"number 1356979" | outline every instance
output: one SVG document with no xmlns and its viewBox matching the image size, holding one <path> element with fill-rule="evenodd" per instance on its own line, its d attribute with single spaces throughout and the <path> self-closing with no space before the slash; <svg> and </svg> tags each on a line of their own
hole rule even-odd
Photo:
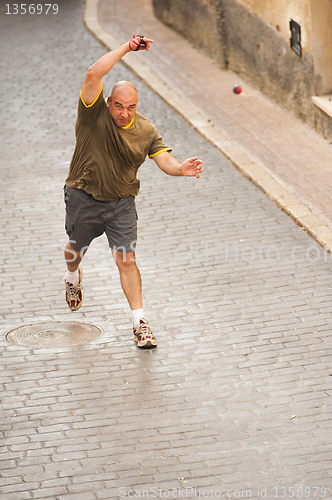
<svg viewBox="0 0 332 500">
<path fill-rule="evenodd" d="M 58 5 L 56 4 L 19 4 L 13 3 L 15 4 L 6 4 L 6 15 L 24 15 L 28 14 L 32 15 L 37 14 L 35 15 L 48 14 L 57 14 L 59 10 Z"/>
</svg>

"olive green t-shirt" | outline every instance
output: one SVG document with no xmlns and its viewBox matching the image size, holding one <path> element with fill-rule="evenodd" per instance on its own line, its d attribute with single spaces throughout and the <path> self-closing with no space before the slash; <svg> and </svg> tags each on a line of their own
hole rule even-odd
<svg viewBox="0 0 332 500">
<path fill-rule="evenodd" d="M 71 162 L 68 176 L 66 180 L 66 185 L 73 188 L 82 189 L 93 196 L 96 200 L 106 201 L 138 195 L 140 183 L 136 176 L 138 169 L 144 162 L 147 156 L 151 158 L 163 151 L 173 151 L 165 145 L 155 126 L 144 116 L 136 112 L 132 121 L 128 126 L 121 128 L 116 126 L 110 115 L 102 91 L 91 105 L 86 105 L 80 95 L 75 131 L 76 131 L 76 145 Z"/>
</svg>

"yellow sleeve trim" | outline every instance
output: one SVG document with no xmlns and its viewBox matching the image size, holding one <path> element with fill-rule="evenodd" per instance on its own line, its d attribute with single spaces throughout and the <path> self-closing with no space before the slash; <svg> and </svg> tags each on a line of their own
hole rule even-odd
<svg viewBox="0 0 332 500">
<path fill-rule="evenodd" d="M 149 155 L 149 158 L 152 158 L 163 152 L 170 152 L 173 150 L 170 148 L 167 148 L 163 149 L 151 155 Z"/>
<path fill-rule="evenodd" d="M 83 99 L 82 94 L 82 88 L 80 92 L 80 97 L 82 102 L 86 108 L 90 108 L 91 107 L 95 104 L 103 90 L 103 84 L 101 88 L 101 89 L 94 101 L 89 105 L 87 105 Z"/>
</svg>

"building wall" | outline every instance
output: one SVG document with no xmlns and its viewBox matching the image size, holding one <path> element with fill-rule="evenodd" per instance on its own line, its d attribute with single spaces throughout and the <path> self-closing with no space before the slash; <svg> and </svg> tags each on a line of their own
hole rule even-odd
<svg viewBox="0 0 332 500">
<path fill-rule="evenodd" d="M 315 93 L 314 54 L 311 11 L 311 0 L 153 0 L 154 9 L 157 17 L 184 36 L 195 45 L 219 63 L 221 67 L 227 68 L 237 73 L 251 84 L 326 136 L 332 137 L 332 120 L 313 105 L 312 98 Z M 291 33 L 289 24 L 291 18 L 301 26 L 302 57 L 298 56 L 290 47 Z M 318 0 L 323 2 L 332 0 Z"/>
<path fill-rule="evenodd" d="M 252 12 L 256 14 L 267 23 L 270 27 L 275 28 L 280 31 L 281 35 L 288 41 L 290 37 L 289 22 L 291 18 L 301 25 L 302 31 L 302 46 L 304 50 L 313 53 L 312 38 L 311 0 L 238 0 L 242 5 Z"/>
</svg>

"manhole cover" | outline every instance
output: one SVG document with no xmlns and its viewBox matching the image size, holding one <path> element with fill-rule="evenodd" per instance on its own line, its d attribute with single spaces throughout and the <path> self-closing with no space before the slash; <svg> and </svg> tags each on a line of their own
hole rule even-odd
<svg viewBox="0 0 332 500">
<path fill-rule="evenodd" d="M 99 337 L 102 331 L 97 327 L 89 324 L 73 322 L 74 323 L 64 322 L 46 322 L 27 325 L 16 328 L 8 332 L 5 337 L 9 342 L 30 347 L 64 347 L 84 344 Z"/>
</svg>

